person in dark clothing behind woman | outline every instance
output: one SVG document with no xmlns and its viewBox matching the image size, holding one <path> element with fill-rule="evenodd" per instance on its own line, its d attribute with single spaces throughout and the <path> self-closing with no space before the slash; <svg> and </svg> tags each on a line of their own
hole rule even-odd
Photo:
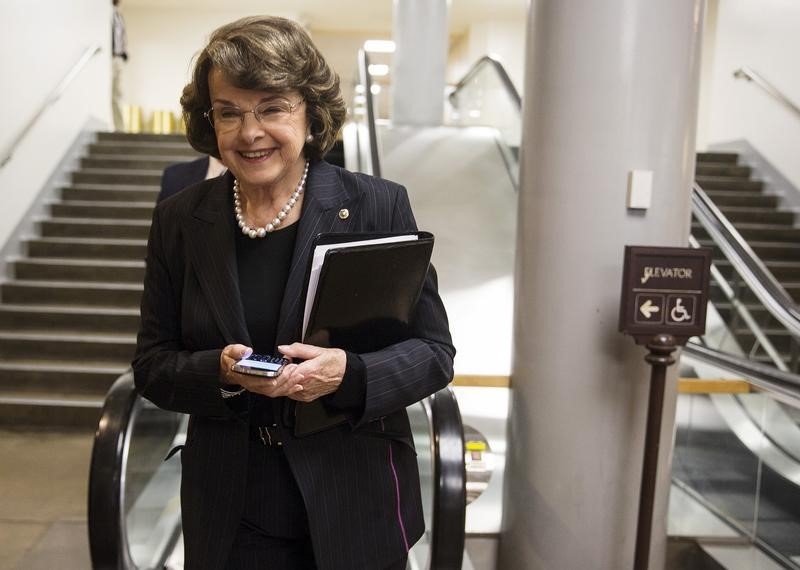
<svg viewBox="0 0 800 570">
<path fill-rule="evenodd" d="M 209 156 L 205 156 L 188 162 L 181 162 L 167 166 L 162 173 L 160 191 L 156 199 L 156 203 L 175 194 L 181 190 L 200 181 L 216 177 L 224 173 L 225 167 L 217 158 Z"/>
<path fill-rule="evenodd" d="M 343 123 L 345 111 L 337 77 L 302 28 L 288 19 L 252 16 L 216 29 L 196 60 L 192 79 L 181 96 L 189 142 L 199 151 L 221 158 L 230 171 L 156 205 L 149 239 L 141 324 L 133 366 L 137 390 L 161 408 L 191 414 L 183 453 L 181 499 L 186 569 L 265 569 L 375 570 L 405 568 L 408 551 L 424 532 L 418 469 L 406 407 L 446 386 L 452 378 L 453 347 L 433 268 L 429 270 L 413 318 L 410 338 L 377 351 L 362 354 L 301 344 L 302 291 L 313 238 L 320 232 L 400 232 L 417 230 L 405 188 L 392 182 L 350 172 L 322 161 Z M 293 435 L 294 405 L 318 400 L 331 410 L 346 413 L 349 421 L 303 437 Z M 282 354 L 295 360 L 273 379 L 237 374 L 231 365 L 252 352 Z"/>
</svg>

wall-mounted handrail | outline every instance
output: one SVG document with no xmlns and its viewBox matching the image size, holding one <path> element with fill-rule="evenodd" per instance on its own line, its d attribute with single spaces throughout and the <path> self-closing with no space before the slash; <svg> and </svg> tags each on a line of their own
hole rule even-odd
<svg viewBox="0 0 800 570">
<path fill-rule="evenodd" d="M 796 104 L 771 83 L 758 73 L 747 67 L 743 67 L 734 71 L 733 76 L 738 79 L 744 79 L 754 83 L 783 105 L 793 112 L 800 119 L 800 107 Z"/>
<path fill-rule="evenodd" d="M 2 160 L 0 160 L 0 168 L 2 168 L 10 161 L 13 156 L 14 151 L 20 143 L 27 135 L 35 124 L 51 105 L 57 101 L 62 95 L 70 84 L 83 69 L 90 59 L 102 51 L 100 45 L 96 45 L 86 49 L 79 59 L 56 87 L 47 97 L 36 112 L 20 131 L 6 148 L 2 155 Z"/>
<path fill-rule="evenodd" d="M 457 93 L 467 85 L 477 74 L 483 68 L 487 65 L 495 69 L 508 94 L 520 112 L 522 108 L 522 100 L 520 95 L 504 67 L 497 57 L 492 55 L 484 55 L 473 65 L 455 86 L 449 97 L 451 103 L 456 106 Z"/>
<path fill-rule="evenodd" d="M 692 194 L 692 205 L 694 214 L 723 253 L 759 300 L 776 319 L 794 336 L 800 337 L 800 309 L 739 233 L 698 185 L 694 184 Z"/>
</svg>

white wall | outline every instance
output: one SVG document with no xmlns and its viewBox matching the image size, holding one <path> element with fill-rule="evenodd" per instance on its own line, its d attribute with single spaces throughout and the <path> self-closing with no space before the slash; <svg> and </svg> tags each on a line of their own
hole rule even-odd
<svg viewBox="0 0 800 570">
<path fill-rule="evenodd" d="M 742 138 L 747 140 L 785 175 L 795 186 L 800 187 L 800 117 L 790 112 L 752 83 L 733 78 L 733 70 L 743 66 L 750 67 L 765 77 L 798 105 L 800 105 L 800 74 L 798 68 L 797 55 L 800 50 L 800 3 L 793 0 L 719 0 L 713 46 L 713 69 L 704 74 L 704 79 L 711 82 L 707 108 L 701 109 L 702 138 L 697 141 L 700 147 Z"/>
<path fill-rule="evenodd" d="M 96 44 L 101 46 L 102 52 L 91 60 L 60 99 L 51 105 L 22 142 L 15 146 L 13 158 L 0 172 L 0 248 L 13 230 L 83 127 L 92 117 L 108 125 L 110 121 L 110 41 L 111 3 L 105 0 L 4 0 L 0 4 L 0 20 L 3 24 L 3 32 L 0 36 L 0 75 L 3 79 L 3 103 L 0 107 L 0 148 L 3 155 L 26 124 L 87 48 Z"/>
<path fill-rule="evenodd" d="M 487 20 L 471 24 L 467 33 L 452 42 L 447 75 L 447 83 L 453 84 L 460 80 L 473 64 L 483 55 L 492 54 L 497 55 L 518 91 L 522 93 L 525 64 L 525 16 L 524 11 L 519 19 L 513 19 Z"/>
</svg>

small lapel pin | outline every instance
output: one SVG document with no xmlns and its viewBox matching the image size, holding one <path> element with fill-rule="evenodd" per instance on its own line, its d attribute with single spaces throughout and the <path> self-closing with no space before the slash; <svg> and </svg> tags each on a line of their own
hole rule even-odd
<svg viewBox="0 0 800 570">
<path fill-rule="evenodd" d="M 344 208 L 339 211 L 338 215 L 340 219 L 344 220 L 348 218 L 349 216 L 349 210 L 345 208 Z"/>
</svg>

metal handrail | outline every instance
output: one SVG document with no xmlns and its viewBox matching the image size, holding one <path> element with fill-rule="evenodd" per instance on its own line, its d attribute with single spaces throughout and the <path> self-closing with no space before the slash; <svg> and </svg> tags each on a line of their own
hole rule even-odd
<svg viewBox="0 0 800 570">
<path fill-rule="evenodd" d="M 377 139 L 377 131 L 375 121 L 376 117 L 372 92 L 372 83 L 371 76 L 369 72 L 369 57 L 366 50 L 360 49 L 358 53 L 359 73 L 359 79 L 365 90 L 367 128 L 369 140 L 370 172 L 367 172 L 376 177 L 381 177 L 381 171 Z"/>
<path fill-rule="evenodd" d="M 433 469 L 434 489 L 429 564 L 429 569 L 461 569 L 465 542 L 466 492 L 466 469 L 464 457 L 464 436 L 460 410 L 452 388 L 446 387 L 423 401 L 429 417 L 434 464 Z"/>
<path fill-rule="evenodd" d="M 800 406 L 800 375 L 778 370 L 771 366 L 762 364 L 703 346 L 694 342 L 688 342 L 683 349 L 683 353 L 709 364 L 716 366 L 741 377 L 761 390 L 768 392 L 796 407 Z"/>
<path fill-rule="evenodd" d="M 712 278 L 719 286 L 725 296 L 731 304 L 732 308 L 753 333 L 759 345 L 763 348 L 774 364 L 779 370 L 788 371 L 788 367 L 782 359 L 778 351 L 742 301 L 738 299 L 734 291 L 715 264 L 712 263 L 710 268 Z M 691 247 L 697 248 L 701 247 L 693 235 L 689 235 L 689 243 Z"/>
<path fill-rule="evenodd" d="M 484 66 L 488 65 L 495 69 L 507 92 L 517 107 L 521 112 L 522 106 L 522 100 L 520 95 L 504 67 L 497 57 L 492 55 L 484 55 L 473 65 L 456 85 L 453 90 L 449 95 L 450 102 L 455 106 L 456 104 L 455 100 L 458 92 L 466 86 L 472 79 Z"/>
<path fill-rule="evenodd" d="M 785 106 L 800 118 L 800 107 L 785 95 L 771 83 L 762 76 L 753 70 L 747 67 L 742 67 L 733 72 L 734 78 L 743 79 L 754 83 L 766 92 L 772 97 Z"/>
<path fill-rule="evenodd" d="M 100 45 L 96 45 L 86 49 L 77 62 L 48 96 L 38 110 L 24 126 L 8 146 L 2 155 L 2 160 L 0 160 L 0 169 L 4 167 L 10 161 L 13 156 L 14 150 L 27 135 L 33 126 L 51 105 L 59 99 L 69 85 L 82 70 L 91 58 L 102 51 Z"/>
<path fill-rule="evenodd" d="M 692 200 L 693 212 L 725 256 L 733 265 L 751 290 L 772 315 L 796 337 L 800 337 L 800 309 L 739 233 L 700 187 L 695 182 L 692 192 Z"/>
</svg>

